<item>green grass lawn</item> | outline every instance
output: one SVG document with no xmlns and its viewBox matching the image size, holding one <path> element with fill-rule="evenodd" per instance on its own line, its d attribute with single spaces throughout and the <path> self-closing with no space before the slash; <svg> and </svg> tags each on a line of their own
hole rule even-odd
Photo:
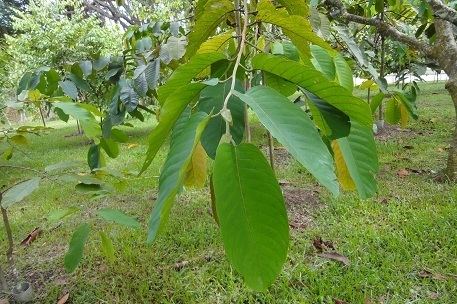
<svg viewBox="0 0 457 304">
<path fill-rule="evenodd" d="M 449 97 L 445 93 L 443 83 L 423 85 L 418 104 L 420 116 L 406 131 L 391 127 L 377 139 L 380 159 L 379 196 L 363 202 L 351 193 L 333 198 L 311 178 L 301 166 L 280 149 L 276 150 L 278 178 L 283 182 L 292 222 L 291 241 L 288 258 L 282 273 L 266 293 L 251 292 L 226 260 L 217 226 L 210 213 L 209 189 L 184 191 L 176 200 L 166 232 L 151 246 L 145 245 L 147 221 L 157 192 L 158 174 L 167 149 L 162 150 L 145 175 L 128 179 L 123 190 L 95 200 L 90 195 L 78 193 L 72 184 L 64 181 L 43 183 L 41 188 L 22 203 L 10 208 L 10 214 L 14 236 L 16 264 L 22 276 L 33 282 L 37 290 L 37 303 L 55 303 L 65 292 L 70 292 L 71 303 L 337 303 L 337 299 L 349 303 L 457 303 L 457 186 L 435 182 L 432 175 L 445 165 L 447 147 L 455 114 Z M 7 164 L 42 169 L 47 165 L 66 160 L 85 160 L 88 147 L 86 138 L 68 135 L 75 132 L 73 124 L 53 123 L 54 130 L 42 137 L 30 137 L 31 143 L 24 153 L 17 153 Z M 120 170 L 138 170 L 144 160 L 146 136 L 151 129 L 151 122 L 125 129 L 134 145 L 124 145 L 118 159 L 108 161 L 108 166 Z M 89 222 L 92 228 L 82 263 L 75 273 L 67 274 L 63 269 L 63 258 L 72 233 L 81 222 Z M 105 207 L 117 208 L 139 219 L 143 229 L 129 229 L 97 219 L 95 211 Z M 332 242 L 338 252 L 350 259 L 349 266 L 319 257 L 312 241 L 318 237 Z M 61 226 L 52 225 L 45 219 L 50 212 L 67 207 L 79 207 L 81 212 L 63 220 Z M 105 231 L 113 240 L 116 252 L 116 259 L 110 263 L 101 252 L 98 231 Z M 33 173 L 1 168 L 0 174 L 1 184 L 10 184 Z M 20 241 L 35 227 L 41 227 L 46 231 L 29 247 L 19 246 Z M 253 125 L 254 143 L 266 146 L 267 138 L 258 124 Z M 0 231 L 0 251 L 6 251 L 6 237 L 3 227 Z M 401 170 L 410 174 L 402 177 L 396 175 Z M 1 263 L 6 267 L 6 259 L 2 256 Z"/>
</svg>

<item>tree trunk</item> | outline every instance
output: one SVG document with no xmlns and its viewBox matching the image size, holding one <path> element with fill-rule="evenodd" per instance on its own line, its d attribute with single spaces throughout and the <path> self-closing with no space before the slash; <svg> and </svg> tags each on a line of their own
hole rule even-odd
<svg viewBox="0 0 457 304">
<path fill-rule="evenodd" d="M 456 118 L 454 120 L 454 130 L 451 141 L 450 146 L 446 168 L 444 172 L 448 179 L 453 180 L 457 180 L 457 77 L 449 80 L 446 84 L 446 89 L 451 96 L 454 106 L 456 114 Z"/>
</svg>

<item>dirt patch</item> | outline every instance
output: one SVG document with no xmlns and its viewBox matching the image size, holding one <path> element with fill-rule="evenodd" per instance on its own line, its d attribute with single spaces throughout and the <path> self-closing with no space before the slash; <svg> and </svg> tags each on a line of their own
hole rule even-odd
<svg viewBox="0 0 457 304">
<path fill-rule="evenodd" d="M 274 147 L 274 162 L 275 166 L 281 167 L 285 167 L 289 165 L 292 159 L 292 157 L 287 150 L 283 147 Z M 269 160 L 269 150 L 268 146 L 262 146 L 261 150 L 262 150 L 267 159 Z"/>
<path fill-rule="evenodd" d="M 313 218 L 316 211 L 322 207 L 318 191 L 310 187 L 306 188 L 297 187 L 293 185 L 282 183 L 281 187 L 282 189 L 286 204 L 289 220 L 290 227 L 295 230 L 302 230 L 312 225 Z"/>
<path fill-rule="evenodd" d="M 380 141 L 386 141 L 393 138 L 406 138 L 413 137 L 417 134 L 415 132 L 409 129 L 401 129 L 400 127 L 393 125 L 385 125 L 374 137 Z"/>
</svg>

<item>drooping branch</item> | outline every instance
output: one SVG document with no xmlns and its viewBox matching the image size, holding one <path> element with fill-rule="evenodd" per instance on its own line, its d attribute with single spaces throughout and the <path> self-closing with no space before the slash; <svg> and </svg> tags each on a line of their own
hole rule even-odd
<svg viewBox="0 0 457 304">
<path fill-rule="evenodd" d="M 102 21 L 108 19 L 120 24 L 121 26 L 125 28 L 131 25 L 140 24 L 139 18 L 134 14 L 132 9 L 127 1 L 121 6 L 117 6 L 117 5 L 113 3 L 113 0 L 84 0 L 83 4 L 85 8 L 86 13 L 93 14 L 97 15 Z"/>
<path fill-rule="evenodd" d="M 434 13 L 435 18 L 439 18 L 443 20 L 445 20 L 457 26 L 457 11 L 443 3 L 441 0 L 427 0 L 427 1 L 431 7 Z"/>
<path fill-rule="evenodd" d="M 428 44 L 408 35 L 401 32 L 392 25 L 387 22 L 375 17 L 373 18 L 369 18 L 349 13 L 346 9 L 343 3 L 339 0 L 325 0 L 325 4 L 329 10 L 331 17 L 349 22 L 367 25 L 371 26 L 376 27 L 380 34 L 384 36 L 405 44 L 421 52 L 425 55 L 429 57 L 433 57 L 432 49 Z"/>
</svg>

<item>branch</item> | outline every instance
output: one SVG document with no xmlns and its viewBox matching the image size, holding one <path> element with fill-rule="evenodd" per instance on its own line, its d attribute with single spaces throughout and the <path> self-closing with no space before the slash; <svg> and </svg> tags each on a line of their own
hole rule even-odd
<svg viewBox="0 0 457 304">
<path fill-rule="evenodd" d="M 439 18 L 443 20 L 445 20 L 457 26 L 457 11 L 444 4 L 441 0 L 427 0 L 427 1 L 431 7 L 434 13 L 435 18 Z"/>
<path fill-rule="evenodd" d="M 348 13 L 343 3 L 339 0 L 325 0 L 325 4 L 329 10 L 330 14 L 333 18 L 344 20 L 350 22 L 372 26 L 376 28 L 382 36 L 389 37 L 392 39 L 405 44 L 423 53 L 427 56 L 433 56 L 431 47 L 427 44 L 419 40 L 409 36 L 399 31 L 392 25 L 378 18 L 368 18 L 361 16 Z"/>
</svg>

